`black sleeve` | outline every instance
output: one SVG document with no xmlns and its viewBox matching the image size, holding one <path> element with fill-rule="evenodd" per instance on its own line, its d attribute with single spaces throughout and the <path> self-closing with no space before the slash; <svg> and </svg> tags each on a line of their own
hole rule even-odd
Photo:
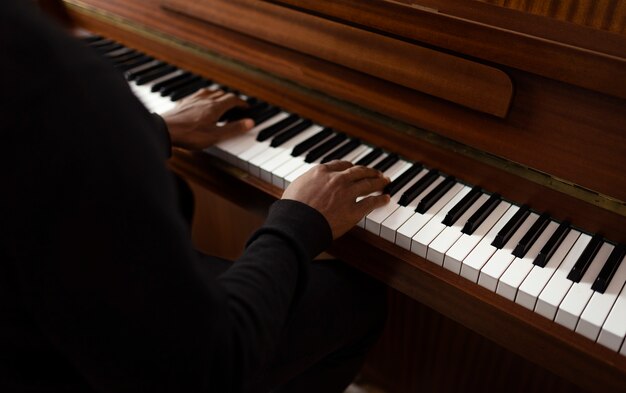
<svg viewBox="0 0 626 393">
<path fill-rule="evenodd" d="M 152 112 L 152 116 L 155 124 L 156 138 L 161 141 L 161 148 L 168 159 L 171 155 L 171 140 L 170 135 L 167 124 L 163 118 L 158 114 Z"/>
<path fill-rule="evenodd" d="M 173 182 L 164 164 L 169 148 L 155 124 L 155 120 L 132 95 L 120 76 L 86 49 L 42 21 L 5 13 L 1 18 L 2 52 L 11 59 L 0 77 L 13 96 L 2 98 L 3 140 L 7 143 L 1 163 L 7 169 L 0 180 L 12 191 L 4 195 L 1 215 L 10 230 L 1 247 L 19 288 L 21 302 L 48 341 L 98 390 L 123 391 L 190 391 L 237 392 L 242 381 L 262 365 L 275 346 L 295 298 L 306 284 L 307 264 L 331 242 L 331 230 L 320 212 L 294 201 L 279 201 L 272 207 L 265 225 L 251 238 L 243 255 L 226 273 L 211 282 L 201 281 L 186 226 L 178 212 Z M 20 46 L 5 39 L 20 36 Z"/>
</svg>

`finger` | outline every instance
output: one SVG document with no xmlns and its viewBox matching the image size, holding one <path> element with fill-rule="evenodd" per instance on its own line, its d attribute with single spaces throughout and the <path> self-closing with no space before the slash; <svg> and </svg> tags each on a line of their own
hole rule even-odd
<svg viewBox="0 0 626 393">
<path fill-rule="evenodd" d="M 352 184 L 351 191 L 355 193 L 356 196 L 361 196 L 370 194 L 378 191 L 382 191 L 385 186 L 390 182 L 389 178 L 383 177 L 378 177 L 374 178 L 363 178 Z"/>
<path fill-rule="evenodd" d="M 208 98 L 213 100 L 217 99 L 227 93 L 220 89 L 217 90 L 208 90 L 209 93 Z"/>
<path fill-rule="evenodd" d="M 353 164 L 347 161 L 335 160 L 323 164 L 326 168 L 327 169 L 331 171 L 343 171 L 348 169 L 352 167 L 354 165 Z"/>
<path fill-rule="evenodd" d="M 358 181 L 362 179 L 368 178 L 372 178 L 383 177 L 383 174 L 379 171 L 375 169 L 363 166 L 354 166 L 347 170 L 345 174 L 346 180 L 353 181 Z"/>
<path fill-rule="evenodd" d="M 254 121 L 251 119 L 244 119 L 236 121 L 230 122 L 220 127 L 218 127 L 221 140 L 226 139 L 233 136 L 244 133 L 248 131 L 254 127 Z"/>
<path fill-rule="evenodd" d="M 356 204 L 358 210 L 360 215 L 365 216 L 374 210 L 387 204 L 390 200 L 390 196 L 386 194 L 380 194 L 382 195 L 369 196 L 364 198 L 358 202 Z"/>
</svg>

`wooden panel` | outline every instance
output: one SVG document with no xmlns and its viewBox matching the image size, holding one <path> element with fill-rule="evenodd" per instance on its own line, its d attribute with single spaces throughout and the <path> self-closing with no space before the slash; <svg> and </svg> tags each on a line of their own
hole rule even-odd
<svg viewBox="0 0 626 393">
<path fill-rule="evenodd" d="M 365 117 L 363 111 L 348 110 L 323 96 L 304 95 L 294 86 L 259 75 L 252 75 L 241 69 L 207 58 L 186 48 L 175 47 L 168 41 L 162 41 L 139 34 L 129 34 L 130 25 L 119 24 L 92 18 L 73 12 L 72 17 L 82 25 L 182 67 L 209 77 L 319 122 L 359 137 L 372 144 L 396 151 L 410 159 L 417 160 L 451 174 L 468 183 L 480 185 L 518 203 L 527 203 L 541 211 L 548 211 L 557 219 L 566 219 L 589 231 L 601 231 L 614 241 L 626 241 L 626 218 L 586 204 L 524 179 L 513 177 L 500 170 L 463 155 L 460 150 L 447 150 L 415 137 L 389 128 L 389 123 L 377 118 Z M 523 134 L 514 133 L 503 139 L 500 135 L 507 135 L 506 124 L 491 124 L 475 117 L 468 118 L 455 111 L 432 112 L 428 101 L 419 101 L 419 105 L 413 107 L 409 102 L 414 96 L 405 95 L 400 89 L 389 89 L 373 80 L 358 80 L 353 84 L 346 84 L 353 76 L 340 69 L 331 69 L 327 75 L 315 72 L 324 70 L 324 66 L 298 57 L 289 52 L 280 53 L 280 58 L 270 56 L 273 48 L 251 44 L 247 46 L 244 39 L 236 42 L 241 46 L 235 46 L 226 30 L 208 31 L 205 25 L 197 29 L 191 24 L 187 24 L 185 30 L 179 29 L 180 34 L 202 38 L 205 45 L 221 45 L 232 50 L 232 54 L 241 54 L 254 64 L 258 61 L 291 70 L 298 64 L 307 76 L 313 76 L 306 81 L 324 83 L 329 91 L 347 94 L 351 97 L 365 99 L 379 108 L 383 105 L 404 114 L 410 111 L 425 121 L 457 127 L 460 134 L 470 136 L 475 132 L 480 142 L 501 143 L 503 148 L 518 148 L 521 159 L 540 152 L 532 138 L 543 138 L 544 143 L 553 144 L 555 151 L 537 157 L 549 164 L 557 164 L 586 180 L 614 186 L 625 184 L 621 161 L 611 157 L 622 157 L 610 149 L 623 150 L 626 143 L 611 142 L 601 148 L 607 155 L 591 155 L 580 161 L 580 152 L 587 147 L 595 149 L 593 133 L 577 132 L 579 126 L 597 121 L 598 117 L 581 110 L 579 115 L 584 117 L 584 122 L 571 115 L 578 112 L 570 104 L 570 96 L 552 96 L 546 103 L 559 101 L 558 106 L 566 112 L 548 116 L 568 125 L 557 129 L 547 128 L 537 135 L 532 129 L 547 114 L 533 113 L 530 119 L 525 111 L 515 115 L 524 127 Z M 166 16 L 158 11 L 152 14 L 148 8 L 127 2 L 101 1 L 102 7 L 115 7 L 117 11 L 139 12 L 162 21 Z M 572 159 L 559 161 L 556 157 L 572 149 L 571 144 L 577 138 L 589 138 L 581 144 Z M 586 175 L 602 166 L 594 161 L 600 158 L 617 167 L 612 170 L 605 168 L 602 174 Z M 528 102 L 539 101 L 540 85 L 532 87 L 533 94 L 527 97 Z M 169 20 L 163 27 L 176 27 L 178 20 Z M 200 163 L 186 164 L 186 170 L 194 170 L 193 166 Z M 623 116 L 620 111 L 611 111 L 612 115 Z M 536 102 L 529 110 L 540 108 Z M 609 124 L 610 119 L 602 119 L 603 124 Z M 263 187 L 265 183 L 259 181 L 256 186 Z M 622 187 L 615 187 L 622 193 L 626 192 Z M 598 103 L 598 111 L 604 107 Z M 526 151 L 523 144 L 529 145 Z"/>
<path fill-rule="evenodd" d="M 389 290 L 389 314 L 385 330 L 380 340 L 369 355 L 363 371 L 364 378 L 383 388 L 389 393 L 430 392 L 446 393 L 461 392 L 554 393 L 580 393 L 585 392 L 581 388 L 520 357 L 433 310 L 394 290 Z"/>
<path fill-rule="evenodd" d="M 515 71 L 518 90 L 507 122 L 496 121 L 490 116 L 480 116 L 474 111 L 467 110 L 355 72 L 261 42 L 245 36 L 188 18 L 173 18 L 154 5 L 156 1 L 133 2 L 89 0 L 99 7 L 99 12 L 109 11 L 114 16 L 100 19 L 84 13 L 88 8 L 71 8 L 72 16 L 83 25 L 106 34 L 129 45 L 138 47 L 175 64 L 232 86 L 320 122 L 362 137 L 366 141 L 397 151 L 407 157 L 447 171 L 470 183 L 483 185 L 488 190 L 500 193 L 518 202 L 530 202 L 539 209 L 546 209 L 559 218 L 568 217 L 589 230 L 604 229 L 613 239 L 619 240 L 626 229 L 601 210 L 557 202 L 559 193 L 553 194 L 527 182 L 504 182 L 502 176 L 480 164 L 462 157 L 466 149 L 457 146 L 444 157 L 439 156 L 442 149 L 430 150 L 438 136 L 430 134 L 418 138 L 412 134 L 387 136 L 387 130 L 395 134 L 411 129 L 406 123 L 395 124 L 390 118 L 402 120 L 465 143 L 489 154 L 501 156 L 570 182 L 626 201 L 626 174 L 623 170 L 626 158 L 626 142 L 624 101 L 585 91 L 574 87 Z M 207 57 L 207 52 L 212 50 L 260 69 L 271 70 L 273 74 L 294 80 L 298 85 L 309 86 L 324 92 L 318 95 L 305 92 L 306 97 L 299 101 L 286 92 L 298 87 L 261 74 L 251 75 L 235 64 L 226 64 L 221 58 Z M 329 99 L 328 94 L 350 101 L 361 107 L 346 106 Z M 362 107 L 370 108 L 389 117 L 370 117 Z M 506 172 L 510 170 L 508 164 L 498 168 Z M 149 34 L 155 27 L 160 29 L 158 34 Z M 127 21 L 131 16 L 136 18 L 131 24 Z"/>
<path fill-rule="evenodd" d="M 272 1 L 315 13 L 320 13 L 361 26 L 367 26 L 376 30 L 444 48 L 460 53 L 501 64 L 626 99 L 626 37 L 569 23 L 520 12 L 475 1 L 461 0 L 419 0 L 419 7 L 387 1 L 331 0 L 274 0 Z"/>
<path fill-rule="evenodd" d="M 622 0 L 561 0 L 557 1 L 521 0 L 513 2 L 506 0 L 472 0 L 479 1 L 528 13 L 544 16 L 560 20 L 574 23 L 590 27 L 609 31 L 620 34 L 626 34 L 626 3 Z"/>
<path fill-rule="evenodd" d="M 164 0 L 163 4 L 172 10 L 250 35 L 257 38 L 329 61 L 477 110 L 505 118 L 512 96 L 512 82 L 505 73 L 495 68 L 410 43 L 383 36 L 315 16 L 303 14 L 286 8 L 252 0 L 212 0 L 208 1 Z"/>
</svg>

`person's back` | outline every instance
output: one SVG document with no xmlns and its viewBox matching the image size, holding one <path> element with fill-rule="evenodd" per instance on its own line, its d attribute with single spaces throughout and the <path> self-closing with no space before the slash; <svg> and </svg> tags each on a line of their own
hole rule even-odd
<svg viewBox="0 0 626 393">
<path fill-rule="evenodd" d="M 359 340 L 358 355 L 333 386 L 343 386 L 356 370 L 367 346 L 361 338 L 379 330 L 383 304 L 380 288 L 343 267 L 319 266 L 309 269 L 309 261 L 368 211 L 384 202 L 382 197 L 357 210 L 346 220 L 305 204 L 309 195 L 296 185 L 272 209 L 264 226 L 252 237 L 243 256 L 231 268 L 215 260 L 205 264 L 193 251 L 185 221 L 178 211 L 174 184 L 164 165 L 170 149 L 168 137 L 156 120 L 131 94 L 122 77 L 86 47 L 51 24 L 26 1 L 0 1 L 0 80 L 5 92 L 0 100 L 2 156 L 0 228 L 0 391 L 206 391 L 225 392 L 249 389 L 262 379 L 269 385 L 281 384 L 338 349 Z M 296 305 L 315 306 L 317 301 L 305 291 L 308 285 L 337 298 L 328 286 L 353 280 L 342 288 L 347 310 L 362 306 L 363 320 L 350 315 L 350 321 L 327 324 L 343 341 L 325 345 L 310 344 L 321 352 L 289 372 L 267 373 L 268 363 L 279 369 L 288 321 L 300 320 Z M 358 187 L 362 196 L 382 187 L 389 181 L 363 167 L 351 174 L 351 181 L 367 178 L 367 187 Z M 331 176 L 349 166 L 331 163 L 310 176 Z M 356 206 L 354 193 L 341 197 Z M 329 203 L 328 211 L 348 211 Z M 299 325 L 294 326 L 293 340 L 298 340 Z M 332 340 L 332 333 L 320 333 L 323 339 Z"/>
</svg>

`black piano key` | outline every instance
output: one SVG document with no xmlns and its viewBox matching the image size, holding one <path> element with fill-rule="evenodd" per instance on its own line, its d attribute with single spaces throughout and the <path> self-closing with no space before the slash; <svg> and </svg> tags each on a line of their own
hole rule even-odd
<svg viewBox="0 0 626 393">
<path fill-rule="evenodd" d="M 312 126 L 312 121 L 308 120 L 303 120 L 303 121 L 288 129 L 275 136 L 270 143 L 270 147 L 277 147 L 288 141 L 308 128 Z"/>
<path fill-rule="evenodd" d="M 154 60 L 155 59 L 151 57 L 146 55 L 141 55 L 140 57 L 134 58 L 131 60 L 120 63 L 115 65 L 116 68 L 124 72 L 140 66 L 144 64 L 148 63 Z"/>
<path fill-rule="evenodd" d="M 235 113 L 228 121 L 239 120 L 246 118 L 250 118 L 254 120 L 257 125 L 259 123 L 257 119 L 261 118 L 261 115 L 263 115 L 270 110 L 273 114 L 272 116 L 280 112 L 280 109 L 271 106 L 265 102 L 257 102 L 253 104 L 248 103 L 249 108 L 237 107 L 243 109 L 239 114 Z"/>
<path fill-rule="evenodd" d="M 224 121 L 227 122 L 239 120 L 245 118 L 251 118 L 256 115 L 257 116 L 268 108 L 269 108 L 269 104 L 263 102 L 259 102 L 255 104 L 242 107 L 244 106 L 237 106 L 232 108 L 227 111 L 221 116 L 219 120 L 220 122 Z"/>
<path fill-rule="evenodd" d="M 384 172 L 397 162 L 399 159 L 398 155 L 394 153 L 391 153 L 386 157 L 374 166 L 374 170 L 375 169 L 381 172 Z"/>
<path fill-rule="evenodd" d="M 295 136 L 299 134 L 308 128 L 313 124 L 311 120 L 305 119 L 285 129 L 279 133 L 276 137 L 281 137 L 281 139 L 288 140 Z M 276 146 L 272 146 L 272 142 L 270 142 L 270 146 L 274 147 Z"/>
<path fill-rule="evenodd" d="M 437 186 L 420 201 L 415 211 L 418 213 L 423 214 L 427 211 L 445 194 L 453 187 L 456 182 L 455 177 L 449 176 L 444 179 L 444 181 Z"/>
<path fill-rule="evenodd" d="M 482 194 L 482 191 L 480 187 L 476 186 L 472 188 L 472 190 L 459 201 L 446 215 L 442 223 L 447 226 L 451 226 L 455 224 L 458 219 L 471 207 Z"/>
<path fill-rule="evenodd" d="M 269 119 L 277 115 L 281 110 L 280 108 L 272 106 L 269 106 L 268 108 L 262 111 L 257 114 L 254 114 L 253 120 L 255 124 L 256 125 L 260 124 Z"/>
<path fill-rule="evenodd" d="M 164 67 L 142 75 L 135 79 L 135 83 L 138 85 L 143 85 L 173 72 L 178 68 L 170 65 L 165 67 Z"/>
<path fill-rule="evenodd" d="M 204 79 L 199 80 L 199 81 L 186 85 L 175 91 L 169 96 L 171 101 L 177 101 L 190 95 L 194 93 L 200 89 L 209 86 L 211 83 L 211 81 Z"/>
<path fill-rule="evenodd" d="M 383 193 L 393 196 L 409 182 L 419 174 L 423 168 L 423 165 L 420 163 L 414 163 L 412 166 L 390 183 L 383 189 Z"/>
<path fill-rule="evenodd" d="M 321 161 L 321 163 L 325 163 L 334 160 L 339 160 L 341 159 L 362 144 L 360 140 L 356 138 L 352 138 L 349 142 L 344 144 L 330 153 L 325 156 Z"/>
<path fill-rule="evenodd" d="M 166 79 L 152 85 L 151 88 L 151 92 L 159 92 L 164 89 L 178 83 L 183 83 L 193 78 L 200 78 L 200 77 L 189 72 L 184 72 Z"/>
<path fill-rule="evenodd" d="M 135 51 L 128 48 L 123 47 L 118 50 L 110 52 L 105 54 L 105 58 L 111 61 L 115 61 L 116 59 L 125 58 L 129 56 L 130 55 L 136 55 L 139 53 Z"/>
<path fill-rule="evenodd" d="M 602 293 L 604 293 L 608 286 L 615 273 L 626 255 L 626 244 L 618 244 L 613 250 L 603 267 L 599 274 L 592 285 L 592 290 Z"/>
<path fill-rule="evenodd" d="M 132 81 L 136 79 L 137 77 L 151 72 L 166 66 L 166 63 L 158 61 L 154 64 L 148 67 L 137 70 L 131 70 L 127 72 L 125 76 L 128 81 Z"/>
<path fill-rule="evenodd" d="M 309 138 L 295 146 L 291 154 L 294 157 L 300 156 L 302 154 L 315 146 L 327 138 L 333 133 L 332 129 L 328 128 L 324 128 Z"/>
<path fill-rule="evenodd" d="M 115 43 L 115 41 L 108 39 L 102 39 L 100 40 L 96 40 L 88 43 L 89 46 L 93 48 L 96 48 L 108 45 L 110 45 L 113 43 Z"/>
<path fill-rule="evenodd" d="M 603 237 L 599 234 L 595 234 L 592 238 L 587 246 L 572 268 L 567 277 L 569 279 L 575 282 L 579 282 L 584 275 L 588 268 L 591 263 L 601 247 L 603 243 Z"/>
<path fill-rule="evenodd" d="M 344 133 L 337 133 L 337 134 L 313 149 L 306 155 L 304 161 L 308 163 L 311 163 L 315 161 L 319 158 L 326 154 L 348 138 Z"/>
<path fill-rule="evenodd" d="M 419 195 L 439 177 L 439 173 L 436 169 L 431 170 L 419 180 L 414 184 L 406 190 L 399 200 L 399 204 L 402 206 L 406 206 L 410 203 Z"/>
<path fill-rule="evenodd" d="M 142 53 L 134 51 L 132 51 L 122 55 L 108 58 L 108 59 L 116 65 L 118 65 L 124 63 L 129 62 L 142 57 L 149 57 Z"/>
<path fill-rule="evenodd" d="M 166 85 L 159 88 L 159 94 L 164 97 L 171 96 L 177 91 L 184 89 L 188 86 L 192 85 L 199 82 L 203 80 L 202 76 L 196 75 L 192 75 L 185 78 L 182 78 L 179 80 Z"/>
<path fill-rule="evenodd" d="M 501 202 L 501 196 L 498 194 L 493 194 L 467 221 L 462 229 L 462 233 L 470 235 L 476 230 Z"/>
<path fill-rule="evenodd" d="M 555 232 L 543 247 L 533 262 L 533 264 L 541 267 L 545 267 L 545 266 L 570 231 L 570 223 L 567 221 L 563 221 L 559 226 Z"/>
<path fill-rule="evenodd" d="M 522 205 L 519 209 L 515 214 L 500 231 L 499 231 L 491 245 L 501 250 L 515 232 L 528 216 L 530 214 L 529 205 Z"/>
<path fill-rule="evenodd" d="M 365 156 L 358 160 L 355 164 L 356 165 L 363 166 L 367 166 L 373 162 L 381 155 L 382 155 L 383 151 L 381 148 L 375 148 L 371 151 Z"/>
<path fill-rule="evenodd" d="M 297 114 L 292 114 L 287 117 L 277 122 L 272 125 L 265 128 L 258 133 L 256 140 L 260 142 L 267 140 L 281 131 L 291 126 L 300 121 L 301 118 Z"/>
<path fill-rule="evenodd" d="M 104 39 L 102 36 L 96 35 L 88 35 L 90 36 L 86 36 L 80 37 L 81 40 L 88 44 L 94 43 L 98 41 L 100 41 Z"/>
<path fill-rule="evenodd" d="M 258 98 L 253 97 L 249 97 L 244 100 L 247 104 L 253 106 L 251 105 L 256 105 L 262 103 Z"/>
<path fill-rule="evenodd" d="M 235 95 L 235 96 L 239 96 L 241 93 L 240 91 L 230 87 L 226 86 L 225 86 L 221 89 L 226 93 L 231 93 Z"/>
<path fill-rule="evenodd" d="M 522 238 L 515 248 L 512 254 L 518 258 L 523 258 L 534 243 L 549 223 L 551 219 L 547 213 L 543 213 L 535 222 L 528 231 Z"/>
<path fill-rule="evenodd" d="M 94 48 L 95 50 L 101 54 L 105 54 L 111 52 L 124 48 L 124 46 L 118 43 L 113 42 L 107 45 L 99 46 Z"/>
</svg>

